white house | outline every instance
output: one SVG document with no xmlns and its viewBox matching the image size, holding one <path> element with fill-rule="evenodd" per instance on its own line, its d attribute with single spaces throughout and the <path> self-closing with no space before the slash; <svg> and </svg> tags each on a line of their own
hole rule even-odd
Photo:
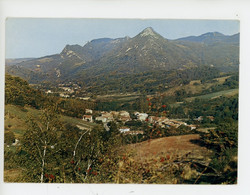
<svg viewBox="0 0 250 195">
<path fill-rule="evenodd" d="M 136 115 L 138 120 L 143 121 L 145 121 L 147 119 L 148 115 L 149 114 L 143 113 L 137 113 Z"/>
<path fill-rule="evenodd" d="M 58 94 L 61 96 L 59 97 L 69 98 L 70 96 L 66 94 L 62 93 Z"/>
<path fill-rule="evenodd" d="M 125 133 L 130 131 L 130 128 L 124 127 L 119 129 L 120 133 Z"/>
<path fill-rule="evenodd" d="M 88 114 L 93 114 L 93 110 L 89 109 L 85 109 L 85 113 Z"/>
</svg>

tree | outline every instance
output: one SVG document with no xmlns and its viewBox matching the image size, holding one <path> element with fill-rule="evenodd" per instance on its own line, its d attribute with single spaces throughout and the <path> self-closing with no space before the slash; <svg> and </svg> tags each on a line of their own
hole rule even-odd
<svg viewBox="0 0 250 195">
<path fill-rule="evenodd" d="M 58 142 L 58 133 L 63 127 L 60 121 L 52 107 L 51 109 L 47 109 L 43 110 L 42 114 L 39 118 L 39 120 L 35 119 L 34 117 L 30 117 L 28 121 L 29 126 L 26 132 L 23 137 L 22 143 L 23 145 L 23 149 L 26 153 L 26 155 L 30 164 L 27 164 L 30 173 L 33 173 L 33 177 L 37 180 L 39 174 L 39 180 L 42 184 L 44 181 L 45 172 L 50 168 L 53 167 L 53 161 L 54 155 L 59 151 L 57 146 Z"/>
<path fill-rule="evenodd" d="M 209 165 L 211 167 L 215 170 L 216 173 L 214 181 L 217 183 L 236 183 L 237 181 L 237 165 L 238 135 L 238 126 L 237 122 L 233 122 L 235 123 L 223 123 L 219 125 L 217 129 L 213 130 L 210 130 L 209 134 L 205 134 L 201 136 L 201 138 L 206 146 L 210 147 L 209 148 L 214 150 L 214 155 Z"/>
</svg>

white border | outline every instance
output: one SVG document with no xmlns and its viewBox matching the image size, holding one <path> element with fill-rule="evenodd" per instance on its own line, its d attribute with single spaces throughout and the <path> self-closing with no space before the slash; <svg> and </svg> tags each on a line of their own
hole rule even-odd
<svg viewBox="0 0 250 195">
<path fill-rule="evenodd" d="M 1 159 L 0 164 L 0 194 L 4 195 L 21 194 L 47 194 L 45 195 L 60 194 L 64 195 L 73 193 L 84 194 L 164 194 L 170 193 L 173 194 L 190 194 L 194 195 L 219 194 L 225 194 L 229 195 L 238 193 L 244 195 L 250 194 L 250 159 L 248 155 L 250 132 L 248 120 L 250 105 L 248 98 L 249 94 L 249 63 L 250 27 L 250 15 L 249 11 L 250 3 L 246 0 L 229 1 L 221 0 L 214 1 L 208 0 L 204 0 L 200 1 L 196 0 L 167 0 L 163 1 L 155 0 L 129 0 L 125 1 L 119 0 L 94 0 L 90 1 L 70 0 L 0 0 L 0 71 L 1 87 L 0 106 L 1 123 L 0 155 Z M 155 19 L 153 18 L 179 19 L 236 19 L 240 20 L 240 78 L 240 117 L 239 140 L 239 176 L 237 185 L 208 185 L 204 186 L 200 185 L 112 185 L 105 184 L 101 185 L 86 184 L 13 184 L 3 183 L 3 142 L 4 98 L 3 94 L 4 88 L 4 62 L 5 54 L 4 50 L 5 32 L 5 17 L 21 17 L 72 18 L 146 18 Z"/>
</svg>

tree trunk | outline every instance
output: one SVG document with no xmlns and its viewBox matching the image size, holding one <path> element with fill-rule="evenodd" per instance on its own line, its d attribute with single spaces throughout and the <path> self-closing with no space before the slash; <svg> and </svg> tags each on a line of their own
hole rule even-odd
<svg viewBox="0 0 250 195">
<path fill-rule="evenodd" d="M 46 149 L 46 147 L 47 147 L 45 144 L 44 148 L 42 161 L 42 165 L 41 169 L 42 169 L 41 173 L 41 177 L 40 180 L 42 184 L 43 182 L 44 171 L 45 163 Z M 46 141 L 45 142 L 46 144 Z"/>
</svg>

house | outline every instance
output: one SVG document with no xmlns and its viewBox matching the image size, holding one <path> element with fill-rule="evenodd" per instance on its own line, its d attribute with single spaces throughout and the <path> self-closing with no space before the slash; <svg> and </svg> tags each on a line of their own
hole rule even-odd
<svg viewBox="0 0 250 195">
<path fill-rule="evenodd" d="M 113 115 L 110 113 L 106 112 L 102 112 L 102 117 L 105 117 L 107 120 L 107 122 L 113 121 L 114 119 Z"/>
<path fill-rule="evenodd" d="M 130 121 L 131 120 L 130 116 L 120 116 L 119 119 L 120 121 L 125 122 Z"/>
<path fill-rule="evenodd" d="M 62 93 L 58 94 L 61 96 L 59 97 L 69 98 L 70 96 L 66 94 Z"/>
<path fill-rule="evenodd" d="M 194 119 L 195 120 L 199 121 L 199 122 L 203 120 L 203 116 L 199 116 L 198 118 Z"/>
<path fill-rule="evenodd" d="M 207 116 L 207 117 L 210 121 L 214 121 L 214 117 L 212 116 Z"/>
<path fill-rule="evenodd" d="M 100 116 L 98 117 L 96 117 L 95 120 L 98 121 L 102 121 L 104 123 L 108 122 L 106 117 Z"/>
<path fill-rule="evenodd" d="M 125 133 L 130 131 L 130 128 L 124 127 L 123 127 L 119 129 L 120 133 Z"/>
<path fill-rule="evenodd" d="M 148 120 L 150 123 L 154 123 L 160 118 L 155 116 L 150 116 L 149 118 L 148 116 Z"/>
<path fill-rule="evenodd" d="M 111 115 L 115 118 L 119 117 L 119 112 L 113 111 L 111 111 L 110 114 L 113 114 Z"/>
<path fill-rule="evenodd" d="M 74 90 L 68 87 L 59 87 L 62 89 L 67 92 L 72 93 L 74 92 Z"/>
<path fill-rule="evenodd" d="M 134 112 L 135 117 L 136 116 L 140 114 L 139 112 Z"/>
<path fill-rule="evenodd" d="M 205 118 L 202 116 L 200 116 L 196 119 L 194 119 L 200 122 Z M 214 117 L 212 116 L 207 116 L 205 117 L 211 121 L 214 121 Z"/>
<path fill-rule="evenodd" d="M 129 132 L 125 132 L 125 134 L 133 135 L 144 134 L 144 132 L 142 131 L 127 131 Z"/>
<path fill-rule="evenodd" d="M 78 97 L 79 99 L 84 100 L 89 100 L 91 98 L 89 97 Z"/>
<path fill-rule="evenodd" d="M 149 114 L 136 112 L 134 113 L 138 120 L 143 121 L 145 121 L 147 119 L 148 115 Z"/>
<path fill-rule="evenodd" d="M 126 111 L 120 111 L 119 115 L 120 113 L 120 116 L 130 117 L 130 114 Z"/>
<path fill-rule="evenodd" d="M 114 120 L 113 114 L 108 112 L 102 111 L 101 114 L 101 116 L 96 117 L 95 120 L 98 121 L 102 121 L 103 123 L 107 123 L 111 121 L 115 121 Z"/>
<path fill-rule="evenodd" d="M 197 129 L 196 128 L 196 126 L 194 125 L 186 125 L 191 128 L 191 130 Z"/>
<path fill-rule="evenodd" d="M 82 120 L 89 122 L 93 122 L 93 120 L 92 115 L 84 115 Z"/>
<path fill-rule="evenodd" d="M 85 109 L 85 113 L 88 114 L 93 114 L 93 110 L 89 109 Z"/>
<path fill-rule="evenodd" d="M 165 123 L 169 121 L 169 119 L 165 117 L 161 117 L 151 116 L 149 118 L 148 116 L 148 121 L 151 123 Z"/>
</svg>

